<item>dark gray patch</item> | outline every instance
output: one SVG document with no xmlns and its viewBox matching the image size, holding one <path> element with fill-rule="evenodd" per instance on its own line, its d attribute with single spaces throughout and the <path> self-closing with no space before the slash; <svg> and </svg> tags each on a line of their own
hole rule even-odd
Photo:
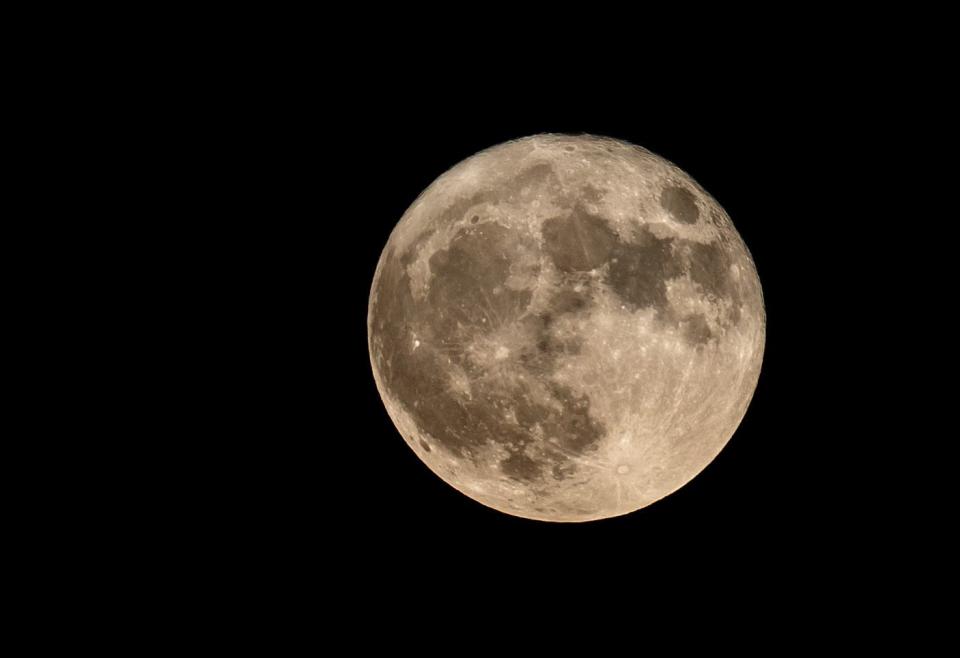
<svg viewBox="0 0 960 658">
<path fill-rule="evenodd" d="M 393 354 L 398 350 L 409 327 L 408 318 L 414 303 L 409 285 L 409 278 L 404 267 L 395 254 L 394 249 L 390 248 L 384 256 L 376 294 L 371 301 L 371 313 L 372 321 L 370 341 L 376 357 L 379 351 L 383 361 L 382 368 L 388 380 L 392 374 Z"/>
<path fill-rule="evenodd" d="M 459 333 L 458 328 L 492 330 L 517 318 L 530 301 L 531 290 L 514 290 L 503 285 L 511 272 L 511 265 L 521 257 L 522 242 L 515 232 L 495 223 L 487 223 L 460 230 L 446 249 L 439 250 L 431 256 L 429 263 L 433 278 L 427 295 L 432 317 L 431 326 L 440 334 L 447 336 Z M 494 295 L 491 291 L 499 287 L 502 293 Z"/>
<path fill-rule="evenodd" d="M 555 480 L 562 480 L 567 479 L 573 475 L 576 471 L 576 467 L 574 463 L 566 462 L 560 464 L 554 465 L 552 469 L 552 475 Z"/>
<path fill-rule="evenodd" d="M 501 445 L 512 454 L 500 464 L 504 475 L 523 481 L 548 477 L 569 478 L 577 469 L 570 456 L 594 449 L 606 431 L 602 424 L 590 416 L 589 400 L 556 383 L 549 388 L 553 403 L 535 403 L 521 378 L 509 376 L 528 370 L 548 378 L 560 356 L 577 353 L 581 348 L 580 338 L 558 338 L 554 330 L 556 318 L 583 310 L 591 301 L 588 294 L 562 290 L 548 302 L 548 309 L 539 316 L 528 312 L 531 291 L 514 291 L 503 285 L 522 249 L 531 249 L 517 233 L 492 222 L 461 229 L 447 249 L 436 252 L 429 260 L 432 277 L 426 299 L 414 299 L 405 265 L 392 248 L 386 253 L 372 306 L 371 349 L 387 390 L 393 395 L 430 440 L 419 443 L 424 450 L 441 449 L 464 459 L 475 460 L 491 444 Z M 493 329 L 492 324 L 524 322 L 529 340 L 518 359 L 497 365 L 508 370 L 506 376 L 486 377 L 470 370 L 471 365 L 462 348 L 475 338 Z M 560 449 L 548 450 L 543 457 L 531 458 L 528 447 L 536 439 L 535 426 L 559 442 Z M 470 375 L 469 394 L 451 387 L 450 374 L 459 367 Z M 414 337 L 421 343 L 413 350 Z M 501 286 L 500 295 L 491 291 Z"/>
<path fill-rule="evenodd" d="M 521 449 L 533 439 L 526 427 L 508 420 L 511 415 L 517 417 L 519 408 L 529 403 L 518 395 L 519 391 L 507 388 L 503 382 L 486 380 L 476 387 L 477 393 L 468 404 L 472 417 L 474 431 L 486 437 L 484 442 L 492 442 L 511 447 L 513 449 Z"/>
<path fill-rule="evenodd" d="M 740 296 L 738 288 L 730 274 L 731 258 L 723 244 L 715 243 L 691 243 L 686 244 L 685 251 L 691 279 L 698 284 L 705 295 L 716 300 L 726 300 L 731 303 L 728 314 L 729 324 L 736 324 L 740 318 Z"/>
<path fill-rule="evenodd" d="M 609 264 L 606 279 L 612 290 L 632 309 L 654 307 L 665 317 L 669 312 L 669 304 L 666 295 L 666 281 L 682 274 L 681 265 L 673 250 L 674 240 L 670 238 L 660 239 L 646 227 L 642 227 L 635 242 L 628 243 L 622 242 L 604 219 L 590 214 L 578 206 L 569 215 L 548 220 L 543 225 L 544 247 L 558 269 L 567 275 L 588 271 Z"/>
<path fill-rule="evenodd" d="M 682 320 L 683 334 L 686 340 L 695 345 L 703 345 L 709 342 L 712 337 L 712 333 L 706 318 L 701 314 L 696 314 Z"/>
<path fill-rule="evenodd" d="M 588 308 L 592 302 L 587 292 L 577 292 L 570 288 L 562 288 L 549 299 L 546 310 L 539 313 L 526 315 L 521 321 L 526 325 L 526 332 L 532 339 L 520 350 L 519 359 L 520 365 L 535 374 L 547 374 L 554 371 L 558 360 L 563 357 L 580 354 L 583 344 L 583 338 L 577 335 L 559 336 L 554 331 L 556 320 L 566 314 L 576 313 Z"/>
<path fill-rule="evenodd" d="M 590 415 L 590 404 L 588 396 L 577 396 L 572 389 L 564 385 L 551 382 L 549 386 L 553 395 L 562 405 L 562 411 L 558 413 L 554 411 L 543 423 L 543 429 L 546 436 L 555 438 L 563 449 L 569 453 L 580 455 L 595 447 L 607 431 L 604 426 Z"/>
<path fill-rule="evenodd" d="M 437 442 L 458 455 L 468 454 L 470 446 L 476 445 L 476 438 L 470 431 L 471 419 L 466 409 L 457 398 L 451 396 L 444 372 L 450 367 L 444 361 L 445 355 L 425 343 L 417 350 L 409 350 L 413 332 L 423 333 L 425 328 L 416 322 L 425 309 L 411 295 L 408 276 L 400 261 L 389 254 L 385 260 L 372 310 L 374 320 L 371 333 L 371 347 L 380 367 L 386 389 L 392 393 L 414 419 L 419 427 L 431 435 Z"/>
<path fill-rule="evenodd" d="M 480 218 L 479 217 L 478 215 L 474 215 L 470 220 L 472 224 L 476 224 L 478 223 Z"/>
<path fill-rule="evenodd" d="M 421 439 L 419 443 L 422 449 L 428 452 L 431 452 L 431 448 L 429 444 L 425 441 Z"/>
<path fill-rule="evenodd" d="M 519 361 L 523 368 L 534 374 L 547 374 L 551 373 L 556 369 L 556 365 L 559 355 L 548 351 L 542 350 L 537 347 L 526 347 L 519 353 Z"/>
<path fill-rule="evenodd" d="M 572 146 L 569 145 L 564 147 L 564 150 L 568 152 L 572 152 L 576 151 L 576 147 Z"/>
<path fill-rule="evenodd" d="M 567 479 L 577 471 L 576 463 L 569 456 L 582 455 L 595 449 L 606 432 L 605 427 L 590 415 L 589 399 L 585 396 L 578 396 L 569 388 L 551 381 L 548 385 L 555 400 L 560 403 L 560 409 L 550 406 L 530 403 L 528 398 L 512 398 L 510 403 L 516 419 L 516 425 L 502 424 L 494 440 L 505 445 L 513 453 L 510 458 L 500 463 L 505 474 L 516 479 L 533 479 L 541 476 L 546 468 L 555 479 Z M 520 452 L 532 441 L 533 425 L 538 425 L 546 438 L 551 438 L 556 449 L 548 449 L 545 457 L 539 462 Z"/>
<path fill-rule="evenodd" d="M 562 357 L 580 354 L 584 340 L 578 336 L 559 337 L 552 330 L 556 316 L 549 313 L 544 313 L 526 318 L 532 340 L 523 346 L 519 354 L 519 364 L 524 368 L 534 374 L 541 375 L 552 373 L 556 369 L 557 363 Z"/>
<path fill-rule="evenodd" d="M 703 244 L 677 238 L 659 238 L 646 226 L 640 226 L 633 241 L 623 242 L 603 218 L 589 214 L 579 206 L 568 215 L 547 220 L 543 228 L 544 248 L 568 284 L 550 300 L 546 317 L 567 312 L 576 312 L 590 305 L 589 293 L 574 293 L 572 281 L 581 273 L 606 266 L 605 281 L 624 304 L 632 310 L 651 308 L 656 310 L 660 321 L 677 327 L 680 320 L 669 304 L 666 283 L 687 273 L 707 297 L 715 301 L 725 300 L 731 303 L 721 319 L 723 325 L 734 324 L 740 319 L 740 295 L 730 273 L 731 256 L 722 242 Z M 705 342 L 709 328 L 695 320 L 688 337 L 693 341 Z M 548 369 L 554 360 L 528 354 L 531 367 Z"/>
<path fill-rule="evenodd" d="M 551 297 L 548 303 L 548 307 L 551 313 L 559 315 L 567 313 L 576 313 L 587 309 L 591 303 L 591 298 L 590 293 L 583 291 L 576 291 L 571 287 L 565 287 L 560 290 Z"/>
<path fill-rule="evenodd" d="M 528 315 L 522 318 L 523 332 L 531 338 L 521 348 L 518 357 L 518 362 L 520 366 L 538 376 L 553 372 L 558 355 L 545 352 L 539 348 L 543 337 L 549 330 L 553 318 L 548 314 L 540 314 L 536 315 Z"/>
<path fill-rule="evenodd" d="M 638 242 L 628 244 L 619 243 L 616 252 L 616 259 L 611 261 L 607 277 L 607 281 L 615 293 L 634 310 L 638 308 L 654 307 L 662 316 L 669 312 L 669 304 L 666 295 L 666 281 L 681 274 L 680 264 L 673 252 L 673 239 L 669 238 L 661 239 L 651 233 L 648 228 L 644 227 L 640 230 Z"/>
<path fill-rule="evenodd" d="M 431 224 L 435 226 L 445 226 L 458 221 L 462 219 L 467 211 L 474 206 L 483 203 L 497 203 L 498 195 L 491 191 L 481 191 L 464 198 L 458 200 L 439 214 Z"/>
<path fill-rule="evenodd" d="M 698 284 L 707 295 L 722 298 L 728 293 L 732 286 L 729 271 L 730 263 L 728 255 L 723 247 L 715 243 L 702 244 L 698 243 L 689 243 L 686 247 L 691 279 Z"/>
<path fill-rule="evenodd" d="M 538 479 L 542 472 L 542 466 L 537 462 L 528 456 L 520 452 L 515 452 L 506 459 L 500 462 L 501 471 L 510 478 L 522 481 L 530 481 Z"/>
<path fill-rule="evenodd" d="M 542 229 L 545 250 L 559 271 L 566 273 L 589 271 L 606 263 L 612 256 L 617 243 L 617 236 L 609 227 L 604 219 L 587 213 L 582 207 L 577 205 L 569 215 L 545 220 Z"/>
<path fill-rule="evenodd" d="M 492 324 L 513 322 L 525 311 L 531 292 L 506 289 L 497 296 L 487 292 L 504 282 L 523 242 L 515 233 L 493 223 L 462 230 L 447 249 L 435 253 L 429 261 L 433 276 L 426 300 L 413 299 L 406 269 L 391 249 L 385 256 L 375 297 L 372 301 L 371 347 L 387 388 L 411 415 L 419 427 L 434 439 L 433 447 L 440 446 L 461 457 L 470 457 L 476 449 L 503 433 L 495 426 L 503 420 L 484 415 L 483 405 L 466 395 L 453 391 L 448 375 L 454 367 L 467 368 L 469 364 L 461 348 L 478 334 L 493 329 Z M 472 384 L 480 399 L 486 394 L 482 387 Z M 417 349 L 412 349 L 414 334 L 421 343 Z M 485 424 L 478 428 L 478 419 Z"/>
<path fill-rule="evenodd" d="M 696 223 L 699 216 L 699 211 L 697 207 L 694 195 L 688 190 L 682 187 L 671 186 L 664 188 L 660 196 L 660 205 L 671 214 L 677 221 L 688 224 L 692 224 Z"/>
<path fill-rule="evenodd" d="M 565 287 L 556 292 L 547 302 L 546 310 L 535 315 L 528 315 L 523 320 L 528 326 L 528 333 L 533 339 L 521 350 L 519 359 L 522 366 L 533 373 L 540 374 L 554 372 L 558 359 L 580 353 L 583 345 L 582 337 L 575 335 L 559 337 L 554 330 L 556 320 L 567 314 L 574 314 L 588 309 L 592 302 L 590 295 L 587 291 L 576 292 L 570 287 Z"/>
<path fill-rule="evenodd" d="M 537 343 L 537 347 L 540 352 L 558 357 L 565 356 L 572 356 L 580 353 L 583 345 L 583 338 L 577 335 L 562 337 L 547 333 L 541 336 Z"/>
</svg>

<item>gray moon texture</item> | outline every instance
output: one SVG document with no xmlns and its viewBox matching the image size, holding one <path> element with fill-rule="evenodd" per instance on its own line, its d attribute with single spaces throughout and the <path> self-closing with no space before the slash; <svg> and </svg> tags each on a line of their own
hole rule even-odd
<svg viewBox="0 0 960 658">
<path fill-rule="evenodd" d="M 388 414 L 411 449 L 440 478 L 473 500 L 511 515 L 547 521 L 574 522 L 614 517 L 640 509 L 674 492 L 701 472 L 727 444 L 746 412 L 757 383 L 764 351 L 765 315 L 761 287 L 751 255 L 722 207 L 683 170 L 639 146 L 604 137 L 542 134 L 501 144 L 469 157 L 436 179 L 401 217 L 383 251 L 374 276 L 368 307 L 368 345 L 376 384 Z"/>
</svg>

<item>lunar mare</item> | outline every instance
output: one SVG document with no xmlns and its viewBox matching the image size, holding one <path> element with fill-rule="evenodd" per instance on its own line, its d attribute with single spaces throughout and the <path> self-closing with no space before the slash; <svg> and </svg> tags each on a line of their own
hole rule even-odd
<svg viewBox="0 0 960 658">
<path fill-rule="evenodd" d="M 377 265 L 369 299 L 368 342 L 374 377 L 386 409 L 408 445 L 433 472 L 465 495 L 507 514 L 548 521 L 586 521 L 629 513 L 668 495 L 696 476 L 723 448 L 743 418 L 758 380 L 764 348 L 765 318 L 761 287 L 752 258 L 725 211 L 691 177 L 666 160 L 639 147 L 610 138 L 546 134 L 505 143 L 476 154 L 444 173 L 417 198 L 395 227 Z"/>
</svg>

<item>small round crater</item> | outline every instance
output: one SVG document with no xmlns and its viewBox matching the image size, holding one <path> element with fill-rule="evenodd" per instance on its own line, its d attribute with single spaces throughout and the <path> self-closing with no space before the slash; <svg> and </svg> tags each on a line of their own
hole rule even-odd
<svg viewBox="0 0 960 658">
<path fill-rule="evenodd" d="M 623 475 L 623 474 L 627 474 L 630 470 L 629 466 L 624 464 L 620 464 L 616 469 L 617 473 Z"/>
<path fill-rule="evenodd" d="M 478 223 L 480 218 L 479 217 L 478 215 L 474 215 L 470 220 L 472 224 L 474 224 Z"/>
</svg>

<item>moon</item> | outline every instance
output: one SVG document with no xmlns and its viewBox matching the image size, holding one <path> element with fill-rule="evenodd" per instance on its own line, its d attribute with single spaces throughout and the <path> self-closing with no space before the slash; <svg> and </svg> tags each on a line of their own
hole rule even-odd
<svg viewBox="0 0 960 658">
<path fill-rule="evenodd" d="M 638 146 L 601 136 L 541 134 L 497 145 L 464 160 L 435 180 L 401 217 L 384 248 L 373 279 L 368 308 L 368 346 L 375 381 L 388 414 L 411 449 L 438 477 L 474 500 L 507 514 L 544 521 L 579 522 L 618 516 L 645 507 L 684 486 L 718 455 L 742 420 L 756 387 L 763 357 L 766 321 L 761 287 L 751 255 L 722 207 L 687 174 L 666 160 Z"/>
</svg>

